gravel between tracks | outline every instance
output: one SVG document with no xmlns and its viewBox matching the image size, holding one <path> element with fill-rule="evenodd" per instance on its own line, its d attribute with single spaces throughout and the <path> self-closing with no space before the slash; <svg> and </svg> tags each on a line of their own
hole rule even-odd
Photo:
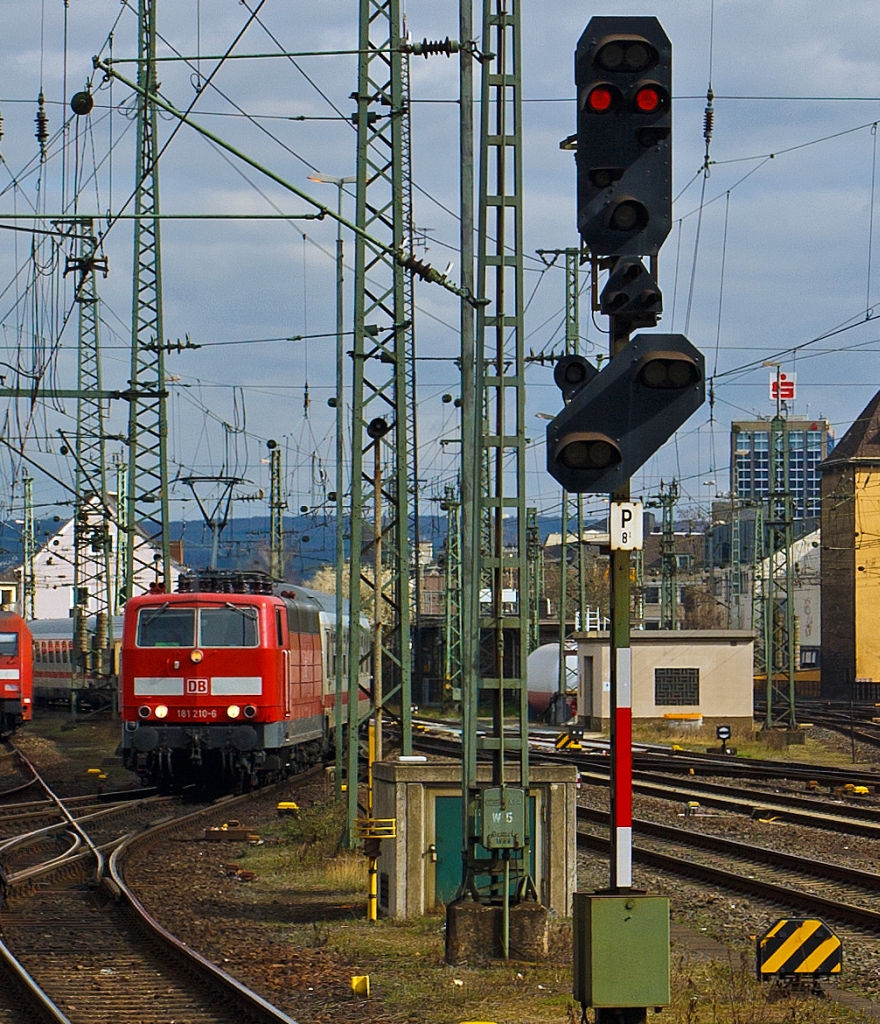
<svg viewBox="0 0 880 1024">
<path fill-rule="evenodd" d="M 694 830 L 880 874 L 880 850 L 876 841 L 865 837 L 842 835 L 780 821 L 765 822 L 706 808 L 704 813 L 685 818 L 681 804 L 634 794 L 633 816 Z M 723 943 L 754 965 L 754 939 L 784 914 L 768 903 L 725 892 L 699 882 L 655 871 L 635 861 L 633 869 L 635 886 L 670 898 L 672 919 Z M 880 940 L 833 926 L 844 942 L 844 973 L 841 986 L 876 998 L 880 997 Z M 608 886 L 608 863 L 601 855 L 581 851 L 578 862 L 579 887 L 583 890 Z M 581 804 L 607 810 L 607 792 L 597 787 L 583 787 L 580 797 Z M 849 739 L 815 728 L 813 736 L 825 746 L 850 751 Z M 878 764 L 878 750 L 858 744 L 857 754 L 860 764 Z M 804 912 L 792 909 L 791 916 L 802 917 Z M 714 781 L 702 775 L 700 781 Z M 633 842 L 640 842 L 637 832 Z"/>
<path fill-rule="evenodd" d="M 126 879 L 136 879 L 133 890 L 164 927 L 303 1024 L 348 1021 L 377 1022 L 399 1020 L 386 1014 L 378 1001 L 354 999 L 351 990 L 351 976 L 366 972 L 346 960 L 333 949 L 328 929 L 336 919 L 365 916 L 365 902 L 341 904 L 334 892 L 312 892 L 250 885 L 232 870 L 245 851 L 242 843 L 205 843 L 201 826 L 161 846 L 161 857 L 155 850 L 131 856 L 126 869 Z M 276 804 L 282 796 L 258 794 L 245 807 L 231 813 L 256 833 L 278 827 Z M 295 800 L 303 809 L 325 798 L 325 786 L 322 779 L 296 789 Z M 314 946 L 286 942 L 285 926 L 314 925 Z"/>
<path fill-rule="evenodd" d="M 243 844 L 206 844 L 199 829 L 164 846 L 161 852 L 132 863 L 138 895 L 165 927 L 304 1024 L 346 1024 L 352 1022 L 403 1024 L 428 1017 L 406 1017 L 386 1012 L 379 1000 L 354 1000 L 350 988 L 351 975 L 370 972 L 364 966 L 349 962 L 333 945 L 333 921 L 364 918 L 364 902 L 358 898 L 344 903 L 331 891 L 312 892 L 269 882 L 250 885 L 227 869 L 245 854 Z M 671 898 L 673 919 L 732 948 L 735 963 L 754 964 L 754 937 L 783 914 L 769 905 L 719 891 L 698 882 L 666 876 L 635 864 L 635 885 Z M 781 822 L 765 823 L 738 816 L 713 814 L 685 819 L 676 804 L 636 795 L 634 815 L 788 850 L 873 871 L 880 871 L 880 853 L 869 839 L 852 836 L 837 836 Z M 844 987 L 880 998 L 880 940 L 845 934 Z M 234 815 L 256 831 L 271 832 L 278 824 L 275 795 L 258 795 Z M 608 882 L 607 858 L 583 852 L 579 859 L 579 888 L 604 888 Z M 607 790 L 584 786 L 580 801 L 607 810 Z M 302 807 L 324 799 L 323 780 L 295 796 Z M 33 736 L 27 741 L 52 758 L 53 744 Z M 821 741 L 849 750 L 849 742 L 828 733 Z M 878 754 L 866 748 L 857 751 L 861 762 L 878 761 Z M 312 942 L 292 941 L 294 929 L 301 940 L 304 926 L 313 930 Z M 62 755 L 51 762 L 51 774 L 64 772 Z M 437 919 L 438 957 L 442 957 L 439 935 L 443 920 Z"/>
</svg>

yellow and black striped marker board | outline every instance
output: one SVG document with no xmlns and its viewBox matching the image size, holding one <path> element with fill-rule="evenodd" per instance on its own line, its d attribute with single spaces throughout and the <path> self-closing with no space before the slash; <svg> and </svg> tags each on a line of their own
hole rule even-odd
<svg viewBox="0 0 880 1024">
<path fill-rule="evenodd" d="M 826 976 L 840 973 L 842 965 L 842 945 L 840 939 L 819 919 L 780 919 L 757 941 L 757 971 L 759 980 L 772 975 L 793 976 Z"/>
<path fill-rule="evenodd" d="M 560 733 L 555 740 L 555 746 L 557 750 L 565 750 L 580 751 L 582 748 L 578 738 L 568 733 Z"/>
</svg>

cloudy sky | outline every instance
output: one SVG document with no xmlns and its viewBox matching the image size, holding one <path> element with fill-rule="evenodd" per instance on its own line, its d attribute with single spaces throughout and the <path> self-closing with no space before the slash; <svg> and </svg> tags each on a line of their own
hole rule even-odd
<svg viewBox="0 0 880 1024">
<path fill-rule="evenodd" d="M 673 43 L 674 227 L 659 257 L 666 309 L 660 328 L 686 334 L 705 354 L 715 396 L 638 475 L 633 491 L 654 494 L 661 478 L 680 477 L 684 505 L 698 506 L 728 487 L 729 423 L 735 418 L 772 414 L 765 360 L 776 359 L 799 379 L 795 413 L 829 418 L 839 438 L 880 384 L 880 349 L 872 304 L 880 299 L 880 184 L 876 172 L 876 121 L 880 116 L 880 6 L 847 0 L 832 5 L 776 0 L 617 0 L 603 6 L 562 0 L 523 0 L 524 182 L 528 349 L 561 348 L 564 295 L 562 267 L 544 268 L 535 251 L 576 245 L 573 158 L 557 144 L 574 130 L 573 49 L 590 16 L 608 14 L 658 15 Z M 284 447 L 291 509 L 319 505 L 334 485 L 333 414 L 325 403 L 335 387 L 334 224 L 292 219 L 281 221 L 164 221 L 162 228 L 166 336 L 202 347 L 169 357 L 172 474 L 231 472 L 248 480 L 241 494 L 268 491 L 265 441 L 275 437 Z M 32 256 L 29 221 L 3 218 L 14 213 L 115 213 L 131 207 L 134 140 L 130 91 L 93 77 L 92 54 L 130 59 L 136 52 L 136 3 L 114 0 L 1 0 L 0 5 L 0 155 L 0 361 L 8 383 L 62 342 L 50 384 L 75 387 L 75 316 L 59 330 L 70 305 L 61 252 L 44 240 Z M 356 169 L 351 92 L 356 88 L 356 59 L 350 52 L 357 44 L 356 0 L 267 0 L 233 52 L 244 55 L 321 51 L 319 55 L 228 60 L 197 98 L 195 87 L 235 38 L 260 0 L 158 0 L 159 55 L 202 56 L 194 65 L 162 64 L 162 93 L 180 109 L 194 102 L 193 117 L 292 183 L 333 206 L 335 189 L 307 181 L 308 174 L 349 175 Z M 415 218 L 427 242 L 422 257 L 458 278 L 457 60 L 440 57 L 412 62 Z M 161 163 L 161 202 L 164 213 L 304 213 L 307 205 L 184 127 L 171 137 Z M 457 299 L 435 286 L 417 285 L 419 363 L 420 467 L 424 495 L 436 494 L 455 476 L 456 464 L 456 413 L 440 396 L 456 392 Z M 132 222 L 119 220 L 104 239 L 111 272 L 101 283 L 105 386 L 125 387 L 131 302 Z M 61 453 L 58 431 L 75 429 L 74 403 L 10 405 L 3 435 L 53 475 L 69 482 L 73 467 Z M 536 414 L 557 412 L 560 402 L 549 367 L 529 368 L 529 500 L 547 514 L 559 509 L 558 488 L 544 471 L 544 423 Z M 458 36 L 457 3 L 405 0 L 408 27 L 415 39 Z M 61 128 L 69 97 L 92 78 L 96 104 L 92 115 Z M 0 449 L 5 487 L 0 514 L 16 513 L 21 463 Z M 703 112 L 710 79 L 716 108 L 709 177 L 703 177 Z M 604 323 L 592 320 L 585 296 L 580 327 L 588 351 L 605 351 Z M 42 89 L 51 137 L 42 165 L 33 126 Z M 33 467 L 38 503 L 63 499 L 62 489 Z M 172 515 L 198 518 L 186 489 L 178 483 Z M 109 432 L 124 431 L 126 410 L 113 407 Z M 264 513 L 265 502 L 238 504 L 239 514 Z M 159 125 L 164 144 L 177 126 L 164 118 Z M 353 245 L 346 239 L 348 283 Z"/>
</svg>

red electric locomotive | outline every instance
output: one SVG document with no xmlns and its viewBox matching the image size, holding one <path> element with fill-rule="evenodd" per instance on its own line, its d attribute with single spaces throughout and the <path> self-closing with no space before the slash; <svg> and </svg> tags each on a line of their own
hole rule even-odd
<svg viewBox="0 0 880 1024">
<path fill-rule="evenodd" d="M 329 747 L 335 699 L 333 661 L 336 628 L 333 596 L 290 585 L 274 583 L 262 573 L 209 571 L 180 576 L 177 594 L 144 594 L 126 602 L 123 626 L 120 674 L 120 712 L 123 723 L 123 755 L 126 766 L 140 774 L 144 781 L 167 788 L 205 781 L 245 787 L 275 778 L 317 761 Z"/>
<path fill-rule="evenodd" d="M 19 615 L 12 612 L 0 611 L 0 735 L 6 736 L 12 734 L 22 722 L 30 720 L 32 716 L 33 672 L 33 640 L 27 625 Z"/>
</svg>

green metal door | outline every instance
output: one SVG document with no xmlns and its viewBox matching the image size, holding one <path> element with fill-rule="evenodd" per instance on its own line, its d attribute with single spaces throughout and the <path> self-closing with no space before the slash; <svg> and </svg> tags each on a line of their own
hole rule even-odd
<svg viewBox="0 0 880 1024">
<path fill-rule="evenodd" d="M 447 903 L 454 897 L 462 878 L 462 809 L 460 796 L 438 796 L 435 800 L 435 826 L 434 831 L 436 851 L 434 905 L 439 906 Z"/>
<path fill-rule="evenodd" d="M 462 819 L 461 796 L 435 796 L 434 841 L 436 852 L 434 894 L 433 902 L 435 907 L 446 904 L 454 897 L 462 879 Z M 535 848 L 537 843 L 536 826 L 536 797 L 529 796 L 529 825 L 531 841 L 529 852 L 529 871 L 540 892 L 540 886 L 535 876 Z M 479 844 L 477 850 L 479 855 L 488 854 Z M 488 877 L 480 877 L 478 883 L 488 882 Z M 427 896 L 430 903 L 430 885 Z"/>
</svg>

